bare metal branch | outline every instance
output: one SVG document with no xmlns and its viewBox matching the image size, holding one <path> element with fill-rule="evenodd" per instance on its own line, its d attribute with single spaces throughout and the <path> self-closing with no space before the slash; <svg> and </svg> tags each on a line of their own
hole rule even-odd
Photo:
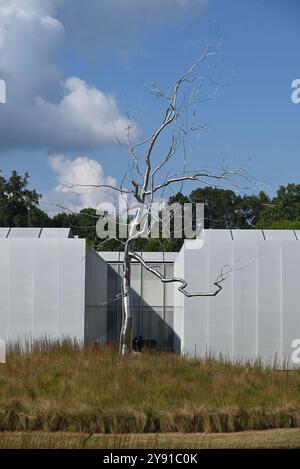
<svg viewBox="0 0 300 469">
<path fill-rule="evenodd" d="M 162 183 L 157 185 L 151 190 L 146 191 L 146 195 L 153 194 L 162 189 L 172 184 L 175 184 L 180 182 L 189 181 L 196 181 L 201 182 L 207 185 L 211 184 L 203 178 L 218 180 L 229 180 L 229 176 L 239 176 L 245 178 L 246 177 L 241 170 L 225 170 L 218 174 L 215 174 L 207 172 L 196 172 L 189 175 L 183 175 L 176 177 L 171 178 Z"/>
<path fill-rule="evenodd" d="M 187 286 L 187 282 L 183 279 L 178 277 L 172 277 L 168 278 L 164 277 L 161 273 L 151 266 L 146 263 L 141 256 L 134 252 L 129 252 L 130 257 L 136 260 L 141 263 L 146 270 L 152 273 L 160 279 L 164 283 L 178 283 L 182 284 L 177 289 L 187 297 L 213 297 L 217 295 L 222 289 L 222 284 L 229 276 L 232 270 L 231 269 L 224 271 L 224 268 L 229 266 L 224 266 L 214 283 L 216 289 L 211 292 L 201 292 L 193 293 L 186 291 Z"/>
<path fill-rule="evenodd" d="M 134 193 L 134 191 L 125 189 L 122 187 L 118 187 L 108 184 L 76 184 L 65 182 L 67 183 L 60 182 L 59 185 L 66 188 L 70 189 L 81 188 L 85 188 L 83 187 L 90 189 L 96 188 L 97 189 L 110 189 L 118 192 L 124 194 L 130 194 Z"/>
</svg>

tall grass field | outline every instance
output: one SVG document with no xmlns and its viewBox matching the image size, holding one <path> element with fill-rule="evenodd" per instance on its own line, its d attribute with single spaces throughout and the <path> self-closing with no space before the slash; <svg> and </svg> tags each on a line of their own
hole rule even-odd
<svg viewBox="0 0 300 469">
<path fill-rule="evenodd" d="M 52 343 L 46 340 L 22 350 L 18 345 L 9 348 L 6 364 L 0 364 L 0 432 L 7 432 L 61 432 L 114 435 L 119 434 L 221 433 L 259 430 L 295 428 L 300 426 L 300 370 L 290 371 L 280 371 L 274 368 L 264 368 L 260 363 L 232 364 L 224 360 L 187 358 L 170 353 L 145 352 L 121 358 L 115 348 L 83 347 L 70 340 Z"/>
</svg>

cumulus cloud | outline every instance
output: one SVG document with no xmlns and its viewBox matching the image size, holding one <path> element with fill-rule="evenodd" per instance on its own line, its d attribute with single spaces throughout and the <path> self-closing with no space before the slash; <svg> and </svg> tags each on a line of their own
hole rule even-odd
<svg viewBox="0 0 300 469">
<path fill-rule="evenodd" d="M 44 148 L 52 152 L 58 151 L 65 152 L 76 149 L 81 151 L 102 144 L 116 144 L 115 134 L 122 141 L 124 129 L 128 124 L 128 120 L 119 109 L 116 97 L 108 94 L 76 77 L 65 77 L 58 65 L 66 37 L 75 38 L 90 49 L 93 45 L 99 51 L 106 51 L 110 48 L 115 48 L 120 52 L 129 47 L 138 31 L 145 31 L 147 27 L 172 22 L 200 11 L 205 0 L 90 0 L 86 2 L 79 0 L 0 0 L 0 78 L 5 79 L 7 86 L 7 104 L 0 107 L 0 129 L 1 151 L 10 148 Z"/>
<path fill-rule="evenodd" d="M 116 138 L 122 141 L 125 136 L 125 130 L 129 123 L 128 119 L 120 113 L 115 97 L 104 93 L 100 90 L 94 87 L 89 86 L 86 82 L 76 77 L 73 77 L 66 80 L 63 86 L 65 94 L 58 104 L 50 102 L 42 98 L 38 98 L 35 103 L 34 110 L 34 114 L 32 118 L 36 119 L 35 128 L 38 133 L 38 139 L 41 145 L 45 141 L 49 141 L 48 148 L 65 148 L 77 150 L 83 148 L 91 148 L 101 144 L 109 144 L 116 143 Z"/>
<path fill-rule="evenodd" d="M 116 180 L 110 176 L 106 176 L 100 163 L 85 156 L 80 156 L 72 160 L 61 154 L 49 156 L 49 163 L 52 169 L 56 173 L 57 184 L 43 199 L 42 204 L 43 208 L 51 214 L 61 211 L 63 208 L 74 212 L 78 212 L 84 208 L 94 208 L 103 207 L 105 203 L 113 203 L 115 199 L 115 191 L 110 189 L 89 187 L 78 187 L 77 185 L 81 186 L 88 185 L 93 186 L 106 185 L 116 187 Z"/>
<path fill-rule="evenodd" d="M 7 87 L 7 104 L 0 107 L 0 130 L 1 150 L 14 147 L 25 148 L 45 148 L 51 151 L 64 151 L 94 147 L 100 144 L 109 144 L 116 143 L 116 134 L 121 141 L 124 137 L 124 131 L 129 122 L 120 111 L 115 97 L 89 85 L 84 81 L 76 77 L 64 78 L 56 64 L 62 48 L 65 32 L 63 24 L 56 18 L 50 15 L 55 13 L 55 5 L 52 1 L 25 0 L 0 0 L 0 77 L 5 80 Z"/>
</svg>

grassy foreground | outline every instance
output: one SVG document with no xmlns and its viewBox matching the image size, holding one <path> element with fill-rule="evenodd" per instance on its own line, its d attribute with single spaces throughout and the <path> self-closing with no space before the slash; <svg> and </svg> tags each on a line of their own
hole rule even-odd
<svg viewBox="0 0 300 469">
<path fill-rule="evenodd" d="M 82 350 L 78 344 L 68 341 L 52 344 L 46 342 L 36 344 L 31 352 L 23 353 L 16 347 L 9 352 L 6 364 L 0 366 L 0 432 L 14 431 L 65 432 L 113 434 L 133 433 L 215 433 L 300 427 L 300 371 L 284 372 L 273 369 L 265 369 L 258 363 L 250 365 L 232 364 L 211 359 L 201 360 L 190 358 L 182 358 L 173 354 L 159 353 L 147 353 L 123 358 L 112 348 L 101 349 L 93 347 Z M 3 433 L 1 438 L 12 438 Z M 27 438 L 36 438 L 28 433 Z"/>
<path fill-rule="evenodd" d="M 80 449 L 84 448 L 89 449 L 177 449 L 181 448 L 188 449 L 228 449 L 232 448 L 237 449 L 274 448 L 300 448 L 300 429 L 279 429 L 275 430 L 250 431 L 234 433 L 209 433 L 205 434 L 197 433 L 191 433 L 129 434 L 117 434 L 113 435 L 103 434 L 85 434 L 62 432 L 7 432 L 0 434 L 0 449 Z"/>
</svg>

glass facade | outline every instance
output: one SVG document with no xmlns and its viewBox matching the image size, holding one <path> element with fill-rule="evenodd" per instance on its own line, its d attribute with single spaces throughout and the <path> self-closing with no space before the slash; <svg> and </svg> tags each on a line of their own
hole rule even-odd
<svg viewBox="0 0 300 469">
<path fill-rule="evenodd" d="M 148 271 L 138 263 L 132 263 L 131 283 L 132 289 L 133 321 L 133 337 L 141 335 L 145 340 L 155 340 L 158 348 L 165 349 L 173 349 L 174 342 L 173 323 L 173 292 L 174 284 L 163 284 L 160 279 Z M 108 271 L 107 296 L 108 300 L 107 309 L 107 324 L 108 340 L 114 343 L 118 343 L 121 325 L 122 315 L 122 304 L 121 299 L 116 296 L 121 292 L 122 262 L 112 262 L 108 264 Z M 157 270 L 165 277 L 169 277 L 173 276 L 174 266 L 173 262 L 158 263 L 154 262 L 148 263 Z"/>
</svg>

